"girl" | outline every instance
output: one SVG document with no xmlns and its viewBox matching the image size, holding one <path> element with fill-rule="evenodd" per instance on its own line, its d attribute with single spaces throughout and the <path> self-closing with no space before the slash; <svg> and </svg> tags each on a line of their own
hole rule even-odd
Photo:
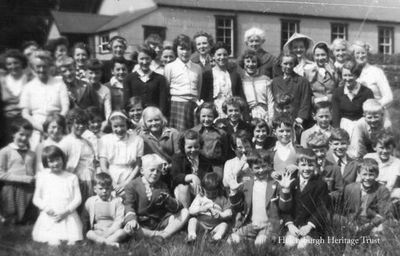
<svg viewBox="0 0 400 256">
<path fill-rule="evenodd" d="M 134 178 L 139 174 L 139 163 L 140 159 L 143 155 L 143 139 L 137 135 L 127 133 L 128 127 L 128 119 L 125 114 L 119 111 L 114 111 L 109 118 L 109 122 L 112 129 L 112 134 L 108 134 L 103 136 L 100 141 L 99 150 L 100 166 L 102 171 L 109 173 L 113 180 L 116 193 L 119 195 L 124 191 L 124 187 Z"/>
<path fill-rule="evenodd" d="M 196 112 L 200 124 L 191 129 L 199 133 L 203 141 L 203 146 L 200 153 L 204 158 L 212 164 L 215 172 L 219 173 L 222 178 L 223 175 L 222 168 L 224 164 L 228 157 L 228 138 L 226 132 L 215 127 L 213 122 L 217 116 L 216 106 L 212 103 L 207 102 L 200 105 Z"/>
<path fill-rule="evenodd" d="M 138 51 L 138 61 L 139 69 L 126 77 L 123 83 L 124 93 L 123 92 L 125 105 L 132 96 L 138 96 L 142 98 L 144 106 L 155 106 L 159 108 L 164 111 L 164 115 L 169 114 L 167 113 L 168 107 L 169 94 L 166 79 L 161 75 L 152 71 L 150 68 L 150 62 L 154 59 L 155 55 L 154 51 L 148 48 L 144 47 L 140 47 Z"/>
<path fill-rule="evenodd" d="M 232 212 L 230 204 L 227 198 L 223 194 L 223 189 L 221 179 L 216 173 L 207 173 L 202 180 L 201 184 L 202 184 L 203 193 L 197 195 L 189 209 L 189 214 L 193 216 L 189 219 L 188 228 L 188 233 L 187 242 L 191 242 L 195 241 L 197 237 L 196 230 L 198 226 L 210 231 L 213 235 L 211 240 L 216 241 L 220 241 L 228 229 L 228 225 L 227 221 L 232 217 Z"/>
<path fill-rule="evenodd" d="M 76 66 L 76 78 L 79 79 L 85 79 L 85 75 L 87 62 L 90 57 L 90 50 L 88 46 L 84 43 L 82 42 L 77 42 L 79 43 L 75 43 L 72 49 L 72 56 L 75 62 Z"/>
<path fill-rule="evenodd" d="M 307 71 L 307 66 L 312 63 L 312 61 L 308 59 L 306 54 L 308 50 L 312 48 L 313 44 L 313 40 L 309 37 L 305 35 L 298 33 L 294 33 L 288 40 L 283 47 L 284 53 L 293 53 L 297 58 L 298 63 L 297 64 L 294 68 L 294 72 L 298 74 L 300 76 L 305 76 L 305 72 Z"/>
<path fill-rule="evenodd" d="M 83 203 L 89 196 L 93 195 L 93 188 L 92 183 L 95 170 L 95 166 L 94 162 L 95 158 L 95 152 L 90 143 L 85 139 L 82 136 L 88 125 L 88 117 L 86 111 L 79 109 L 71 109 L 67 116 L 67 123 L 71 130 L 70 134 L 64 137 L 58 145 L 62 149 L 68 160 L 67 159 L 65 170 L 77 175 L 80 183 L 80 187 Z"/>
<path fill-rule="evenodd" d="M 174 39 L 173 48 L 177 56 L 176 60 L 165 67 L 165 76 L 169 85 L 171 98 L 170 117 L 170 126 L 177 129 L 179 132 L 194 127 L 194 120 L 193 113 L 196 106 L 196 101 L 199 99 L 202 82 L 202 68 L 197 64 L 190 61 L 190 57 L 192 50 L 190 37 L 182 34 Z"/>
<path fill-rule="evenodd" d="M 338 79 L 337 75 L 333 66 L 330 62 L 330 54 L 329 49 L 327 43 L 323 42 L 317 42 L 313 48 L 313 56 L 314 60 L 313 67 L 308 69 L 307 68 L 306 77 L 310 83 L 310 86 L 313 94 L 312 99 L 313 103 L 324 101 L 331 101 L 332 97 L 333 90 L 337 87 Z"/>
<path fill-rule="evenodd" d="M 161 37 L 157 34 L 151 34 L 145 39 L 144 44 L 147 48 L 152 50 L 155 53 L 150 65 L 150 69 L 155 72 L 161 75 L 164 75 L 164 66 L 161 60 L 161 56 L 163 49 L 163 41 Z M 134 69 L 135 72 L 138 68 L 138 66 L 136 65 Z"/>
<path fill-rule="evenodd" d="M 293 98 L 292 105 L 292 116 L 295 121 L 297 125 L 302 126 L 304 121 L 308 120 L 311 110 L 311 92 L 309 84 L 307 80 L 299 75 L 294 71 L 294 68 L 297 64 L 297 57 L 292 53 L 284 53 L 281 58 L 281 66 L 283 75 L 275 78 L 272 81 L 271 87 L 273 96 L 276 102 L 280 95 L 286 94 L 290 94 Z"/>
<path fill-rule="evenodd" d="M 138 134 L 141 130 L 141 125 L 139 121 L 141 120 L 144 107 L 143 104 L 141 97 L 135 96 L 129 99 L 126 105 L 125 110 L 128 115 L 130 127 L 129 132 L 135 132 Z"/>
<path fill-rule="evenodd" d="M 337 71 L 340 71 L 345 61 L 347 56 L 349 55 L 348 48 L 348 43 L 345 39 L 337 38 L 331 43 L 330 50 L 332 51 L 334 59 L 334 66 Z"/>
<path fill-rule="evenodd" d="M 267 76 L 260 73 L 258 69 L 260 65 L 260 61 L 257 56 L 256 52 L 252 50 L 246 50 L 239 60 L 239 65 L 245 70 L 242 74 L 242 81 L 244 94 L 247 102 L 250 108 L 252 118 L 260 118 L 264 119 L 268 122 L 271 122 L 273 118 L 273 108 L 274 104 L 273 100 L 273 96 L 271 92 L 271 79 Z"/>
<path fill-rule="evenodd" d="M 244 97 L 242 86 L 242 83 L 240 75 L 237 71 L 236 67 L 229 63 L 229 49 L 225 44 L 221 42 L 217 42 L 211 50 L 211 54 L 214 58 L 215 63 L 216 65 L 211 69 L 204 72 L 203 77 L 203 83 L 201 91 L 201 99 L 205 101 L 213 101 L 217 108 L 219 118 L 225 118 L 226 116 L 222 109 L 223 102 L 228 98 L 233 96 L 237 96 Z"/>
<path fill-rule="evenodd" d="M 45 49 L 51 52 L 53 58 L 56 60 L 59 58 L 68 56 L 68 52 L 69 42 L 67 38 L 65 37 L 58 37 L 60 38 L 51 39 L 48 41 L 45 47 Z"/>
<path fill-rule="evenodd" d="M 259 60 L 259 69 L 260 75 L 265 75 L 269 77 L 269 78 L 273 78 L 275 76 L 274 67 L 275 63 L 276 65 L 277 58 L 268 52 L 263 49 L 262 46 L 265 41 L 265 33 L 261 29 L 253 27 L 246 31 L 244 35 L 244 40 L 245 44 L 249 50 L 255 51 Z"/>
<path fill-rule="evenodd" d="M 172 160 L 172 156 L 179 153 L 180 151 L 178 142 L 180 134 L 176 129 L 167 127 L 167 120 L 158 108 L 154 107 L 148 107 L 143 111 L 142 122 L 142 130 L 140 134 L 144 140 L 144 154 L 148 154 L 155 153 L 163 157 L 170 165 Z"/>
<path fill-rule="evenodd" d="M 374 97 L 373 92 L 368 88 L 357 81 L 361 71 L 355 60 L 347 60 L 342 67 L 342 79 L 340 82 L 339 87 L 335 89 L 332 98 L 332 123 L 333 127 L 339 127 L 345 129 L 351 137 L 356 123 L 363 115 L 363 111 L 362 106 L 365 100 Z"/>
<path fill-rule="evenodd" d="M 253 118 L 251 122 L 251 124 L 253 128 L 253 137 L 252 141 L 254 145 L 255 149 L 263 149 L 267 150 L 272 148 L 275 144 L 276 140 L 276 138 L 272 136 L 269 136 L 271 132 L 269 127 L 265 121 L 265 120 L 258 118 Z"/>
<path fill-rule="evenodd" d="M 213 46 L 213 39 L 211 35 L 205 32 L 201 31 L 199 31 L 194 35 L 193 40 L 193 41 L 196 51 L 192 56 L 191 59 L 192 62 L 200 65 L 204 71 L 210 70 L 212 67 L 212 58 L 210 53 L 211 49 Z"/>
<path fill-rule="evenodd" d="M 0 180 L 3 185 L 1 189 L 1 196 L 2 214 L 9 223 L 23 223 L 26 219 L 27 209 L 31 202 L 34 187 L 33 185 L 34 179 L 35 153 L 29 150 L 29 139 L 32 133 L 33 128 L 29 121 L 22 119 L 12 121 L 10 128 L 11 133 L 12 131 L 13 140 L 10 144 L 0 150 Z"/>
<path fill-rule="evenodd" d="M 39 161 L 36 161 L 36 173 L 40 173 L 43 169 L 42 163 L 40 160 L 42 156 L 42 152 L 45 147 L 52 145 L 58 146 L 59 142 L 61 141 L 63 137 L 66 132 L 66 122 L 65 117 L 56 113 L 52 113 L 54 114 L 49 115 L 43 125 L 43 129 L 46 137 L 47 137 L 44 141 L 39 144 L 36 151 L 36 159 Z"/>
<path fill-rule="evenodd" d="M 103 117 L 101 112 L 99 108 L 95 107 L 90 107 L 86 110 L 88 117 L 88 127 L 82 135 L 82 138 L 86 139 L 89 142 L 93 149 L 95 153 L 96 164 L 95 165 L 97 170 L 99 167 L 99 143 L 100 139 L 104 134 L 104 133 L 101 129 L 103 121 Z M 104 132 L 106 132 L 110 129 L 112 129 L 110 127 L 106 126 L 104 130 L 108 130 Z"/>
<path fill-rule="evenodd" d="M 169 63 L 173 62 L 176 58 L 175 54 L 173 50 L 172 46 L 165 46 L 162 51 L 161 56 L 161 60 L 162 64 L 164 67 Z"/>
<path fill-rule="evenodd" d="M 200 150 L 203 143 L 202 139 L 198 133 L 198 132 L 191 130 L 186 130 L 179 141 L 181 153 L 174 155 L 172 159 L 171 176 L 170 182 L 176 199 L 182 203 L 185 208 L 189 208 L 191 202 L 196 195 L 200 188 L 200 181 L 207 172 L 212 172 L 213 170 L 211 164 L 200 155 Z"/>
<path fill-rule="evenodd" d="M 78 180 L 77 176 L 65 170 L 66 164 L 66 157 L 59 147 L 53 145 L 44 148 L 42 158 L 43 166 L 50 169 L 50 173 L 45 173 L 38 179 L 33 199 L 33 203 L 39 208 L 40 214 L 33 228 L 32 235 L 34 241 L 48 243 L 51 245 L 59 245 L 61 241 L 66 241 L 71 245 L 78 241 L 83 239 L 82 230 L 82 224 L 76 210 L 81 203 L 81 197 Z"/>
</svg>

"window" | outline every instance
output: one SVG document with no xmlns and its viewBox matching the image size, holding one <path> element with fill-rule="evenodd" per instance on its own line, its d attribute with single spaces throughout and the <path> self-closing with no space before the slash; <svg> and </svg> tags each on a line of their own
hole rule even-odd
<svg viewBox="0 0 400 256">
<path fill-rule="evenodd" d="M 388 54 L 392 54 L 394 51 L 394 29 L 391 27 L 379 27 L 378 30 L 378 51 L 379 53 Z"/>
<path fill-rule="evenodd" d="M 166 36 L 166 27 L 156 26 L 151 26 L 143 25 L 144 37 L 145 40 L 149 35 L 154 34 L 156 34 L 160 36 L 163 41 L 165 40 Z"/>
<path fill-rule="evenodd" d="M 284 45 L 292 35 L 296 32 L 300 32 L 299 25 L 300 22 L 295 20 L 282 20 L 281 23 L 281 47 L 282 49 Z"/>
<path fill-rule="evenodd" d="M 347 24 L 339 23 L 332 23 L 331 26 L 331 41 L 332 41 L 338 38 L 347 40 L 348 36 L 348 26 Z"/>
<path fill-rule="evenodd" d="M 216 16 L 216 41 L 220 41 L 225 43 L 229 48 L 231 52 L 231 56 L 234 56 L 235 44 L 234 45 L 235 33 L 235 17 L 229 16 Z"/>
<path fill-rule="evenodd" d="M 110 50 L 108 46 L 110 39 L 110 35 L 108 34 L 104 34 L 99 36 L 99 43 L 100 53 L 108 53 Z"/>
</svg>

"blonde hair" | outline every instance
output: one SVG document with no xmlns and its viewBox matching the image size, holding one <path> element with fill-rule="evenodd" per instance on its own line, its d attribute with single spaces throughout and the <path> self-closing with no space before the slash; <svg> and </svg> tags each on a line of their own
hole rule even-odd
<svg viewBox="0 0 400 256">
<path fill-rule="evenodd" d="M 360 40 L 358 40 L 354 42 L 353 43 L 350 47 L 350 51 L 353 53 L 354 53 L 356 48 L 358 47 L 363 49 L 368 53 L 372 50 L 372 46 L 368 43 Z"/>
<path fill-rule="evenodd" d="M 30 64 L 32 64 L 34 60 L 38 59 L 43 61 L 46 62 L 47 65 L 50 65 L 53 59 L 52 60 L 52 56 L 50 52 L 45 50 L 35 50 L 31 55 L 29 59 Z"/>
<path fill-rule="evenodd" d="M 167 120 L 159 108 L 153 106 L 149 106 L 144 109 L 142 113 L 142 117 L 140 121 L 141 126 L 145 128 L 145 129 L 149 129 L 148 128 L 146 125 L 146 121 L 150 115 L 154 115 L 160 118 L 162 122 L 162 127 L 165 127 L 167 124 Z"/>
<path fill-rule="evenodd" d="M 162 157 L 157 154 L 153 153 L 154 154 L 147 154 L 142 157 L 141 158 L 142 168 L 144 169 L 149 165 L 159 165 L 159 168 L 161 168 L 163 164 L 167 163 L 166 162 Z"/>
<path fill-rule="evenodd" d="M 330 46 L 330 50 L 333 51 L 337 48 L 336 47 L 340 46 L 344 46 L 348 52 L 349 47 L 348 42 L 344 39 L 340 38 L 336 38 L 331 44 Z"/>
<path fill-rule="evenodd" d="M 259 37 L 262 42 L 262 44 L 265 40 L 265 35 L 264 31 L 258 28 L 254 27 L 252 27 L 245 32 L 244 37 L 244 42 L 247 42 L 250 37 L 255 36 Z"/>
<path fill-rule="evenodd" d="M 383 113 L 383 107 L 379 102 L 378 100 L 374 99 L 368 99 L 363 103 L 362 107 L 364 114 L 367 113 L 372 113 L 370 112 L 376 113 L 374 112 L 379 112 Z"/>
</svg>

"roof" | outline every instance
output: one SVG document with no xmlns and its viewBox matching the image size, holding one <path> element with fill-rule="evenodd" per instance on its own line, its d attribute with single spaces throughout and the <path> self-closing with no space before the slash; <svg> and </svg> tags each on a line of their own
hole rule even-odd
<svg viewBox="0 0 400 256">
<path fill-rule="evenodd" d="M 101 32 L 114 29 L 120 27 L 133 21 L 157 9 L 157 5 L 156 7 L 155 5 L 150 7 L 139 10 L 133 11 L 127 11 L 123 13 L 120 14 L 101 27 L 97 29 L 97 32 Z"/>
<path fill-rule="evenodd" d="M 110 21 L 116 17 L 112 16 L 93 14 L 89 13 L 65 12 L 53 11 L 51 13 L 54 19 L 54 21 L 60 33 L 88 34 L 96 32 L 98 28 L 102 27 L 102 26 Z"/>
<path fill-rule="evenodd" d="M 241 12 L 253 12 L 267 14 L 279 14 L 299 16 L 307 16 L 333 18 L 364 20 L 400 23 L 400 1 L 396 0 L 354 0 L 350 1 L 346 0 L 153 0 L 160 7 L 190 8 L 210 10 L 219 10 Z"/>
</svg>

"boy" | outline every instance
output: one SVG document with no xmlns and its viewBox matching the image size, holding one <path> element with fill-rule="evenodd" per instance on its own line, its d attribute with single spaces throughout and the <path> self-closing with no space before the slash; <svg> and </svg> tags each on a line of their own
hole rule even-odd
<svg viewBox="0 0 400 256">
<path fill-rule="evenodd" d="M 280 223 L 280 212 L 290 209 L 292 205 L 292 201 L 290 191 L 290 185 L 293 180 L 290 179 L 291 172 L 285 172 L 279 182 L 280 190 L 270 175 L 272 170 L 271 161 L 271 153 L 264 150 L 254 150 L 248 155 L 247 160 L 254 177 L 241 183 L 237 183 L 236 179 L 232 179 L 229 186 L 230 190 L 229 199 L 232 205 L 232 210 L 236 216 L 233 234 L 228 238 L 228 243 L 238 243 L 244 239 L 255 239 L 255 245 L 260 246 L 264 244 L 269 240 L 274 240 L 278 238 Z"/>
<path fill-rule="evenodd" d="M 383 129 L 384 129 L 384 110 L 381 104 L 375 99 L 367 99 L 363 104 L 363 118 L 359 119 L 353 131 L 351 139 L 349 154 L 355 159 L 362 158 L 365 154 L 373 152 L 373 148 L 371 138 L 374 134 Z"/>
<path fill-rule="evenodd" d="M 187 221 L 189 216 L 188 209 L 182 209 L 182 204 L 170 195 L 169 189 L 166 184 L 160 181 L 161 173 L 165 161 L 161 157 L 156 154 L 150 154 L 142 156 L 142 176 L 131 181 L 125 188 L 125 217 L 124 221 L 125 225 L 124 230 L 131 235 L 138 232 L 145 237 L 160 237 L 164 239 L 171 236 L 182 228 Z"/>
<path fill-rule="evenodd" d="M 99 107 L 103 113 L 106 121 L 107 119 L 108 121 L 109 114 L 110 116 L 112 110 L 111 105 L 111 93 L 109 89 L 105 86 L 101 84 L 100 80 L 102 75 L 102 63 L 97 59 L 90 59 L 87 64 L 87 68 L 86 75 L 88 81 L 91 86 L 95 91 L 97 93 L 99 105 L 96 107 Z M 103 127 L 105 124 L 104 122 Z"/>
<path fill-rule="evenodd" d="M 303 149 L 301 148 L 297 150 L 297 158 L 298 176 L 292 184 L 291 189 L 293 200 L 292 208 L 289 213 L 285 212 L 282 215 L 284 223 L 288 230 L 285 239 L 285 245 L 288 247 L 292 247 L 297 246 L 298 249 L 304 249 L 312 241 L 309 239 L 323 237 L 326 235 L 326 225 L 328 221 L 328 212 L 327 210 L 330 205 L 330 198 L 328 194 L 327 184 L 314 174 L 317 164 L 317 157 L 311 149 Z"/>
<path fill-rule="evenodd" d="M 385 186 L 377 181 L 377 177 L 379 176 L 379 167 L 377 162 L 372 159 L 363 159 L 361 163 L 358 171 L 360 178 L 360 182 L 350 184 L 345 187 L 343 195 L 343 213 L 345 217 L 349 222 L 350 226 L 357 232 L 363 234 L 367 231 L 373 234 L 383 231 L 383 223 L 388 217 L 390 210 L 390 192 Z"/>
<path fill-rule="evenodd" d="M 379 165 L 379 174 L 376 180 L 380 183 L 386 186 L 387 189 L 392 193 L 392 197 L 399 197 L 400 193 L 399 192 L 400 189 L 395 187 L 396 182 L 400 175 L 400 159 L 393 155 L 393 151 L 396 147 L 394 137 L 392 133 L 387 131 L 381 131 L 372 138 L 372 145 L 376 153 L 369 153 L 364 156 L 365 159 L 368 158 L 374 159 Z"/>
<path fill-rule="evenodd" d="M 122 225 L 124 218 L 124 206 L 121 198 L 112 195 L 112 180 L 109 174 L 103 172 L 95 175 L 94 182 L 94 190 L 97 195 L 88 198 L 85 204 L 85 209 L 84 214 L 86 222 L 88 222 L 90 229 L 86 235 L 88 239 L 98 243 L 103 243 L 114 246 L 119 246 L 119 242 L 127 236 L 126 232 L 122 229 Z"/>
<path fill-rule="evenodd" d="M 98 106 L 98 98 L 96 93 L 92 87 L 84 80 L 78 80 L 76 77 L 76 71 L 74 59 L 70 57 L 63 57 L 56 60 L 56 66 L 63 79 L 63 80 L 67 87 L 71 109 L 77 107 L 85 109 L 91 106 Z"/>
<path fill-rule="evenodd" d="M 244 130 L 248 132 L 251 132 L 251 126 L 243 120 L 243 115 L 246 107 L 246 103 L 245 102 L 242 98 L 237 96 L 235 96 L 228 98 L 222 105 L 222 109 L 225 114 L 228 118 L 224 118 L 226 126 L 226 132 L 230 135 L 231 135 L 239 130 Z"/>
<path fill-rule="evenodd" d="M 114 58 L 111 60 L 112 70 L 111 69 L 112 76 L 109 82 L 104 85 L 108 88 L 109 88 L 111 95 L 111 106 L 113 111 L 116 110 L 121 110 L 124 108 L 123 103 L 124 99 L 123 94 L 123 82 L 124 80 L 128 74 L 128 66 L 127 61 L 125 58 L 121 57 L 119 58 Z"/>
<path fill-rule="evenodd" d="M 331 162 L 337 164 L 340 168 L 341 173 L 344 180 L 344 185 L 346 185 L 355 182 L 357 178 L 357 162 L 353 159 L 347 154 L 347 150 L 349 146 L 349 139 L 350 141 L 349 134 L 343 129 L 339 128 L 335 128 L 331 130 L 331 135 L 329 138 L 329 151 L 327 152 L 326 159 Z"/>
<path fill-rule="evenodd" d="M 194 110 L 196 106 L 196 102 L 199 98 L 202 82 L 202 70 L 201 66 L 190 61 L 192 49 L 192 43 L 190 38 L 186 35 L 181 34 L 173 41 L 173 48 L 177 58 L 175 61 L 166 65 L 164 73 L 165 76 L 169 85 L 171 98 L 170 119 L 170 126 L 177 129 L 179 131 L 183 131 L 192 128 L 194 125 Z"/>
<path fill-rule="evenodd" d="M 316 175 L 322 178 L 327 184 L 329 192 L 332 198 L 338 199 L 341 192 L 344 186 L 343 182 L 343 178 L 339 166 L 335 164 L 326 159 L 326 154 L 329 148 L 329 144 L 328 139 L 322 132 L 315 132 L 308 136 L 307 143 L 308 148 L 311 148 L 315 154 L 317 159 L 317 168 Z"/>
<path fill-rule="evenodd" d="M 277 139 L 275 147 L 273 148 L 274 154 L 273 158 L 274 168 L 274 172 L 273 177 L 276 178 L 275 174 L 276 175 L 282 174 L 289 166 L 293 167 L 296 162 L 297 157 L 296 156 L 296 147 L 292 141 L 293 135 L 293 123 L 292 119 L 288 116 L 279 116 L 272 121 L 273 132 Z"/>
<path fill-rule="evenodd" d="M 322 101 L 323 102 L 319 102 L 315 103 L 313 113 L 313 118 L 316 122 L 316 124 L 312 127 L 304 131 L 301 136 L 301 146 L 305 148 L 307 148 L 307 140 L 309 136 L 315 132 L 319 132 L 323 133 L 328 139 L 330 137 L 332 129 L 331 123 L 332 119 L 332 111 L 331 104 L 330 102 Z"/>
</svg>

